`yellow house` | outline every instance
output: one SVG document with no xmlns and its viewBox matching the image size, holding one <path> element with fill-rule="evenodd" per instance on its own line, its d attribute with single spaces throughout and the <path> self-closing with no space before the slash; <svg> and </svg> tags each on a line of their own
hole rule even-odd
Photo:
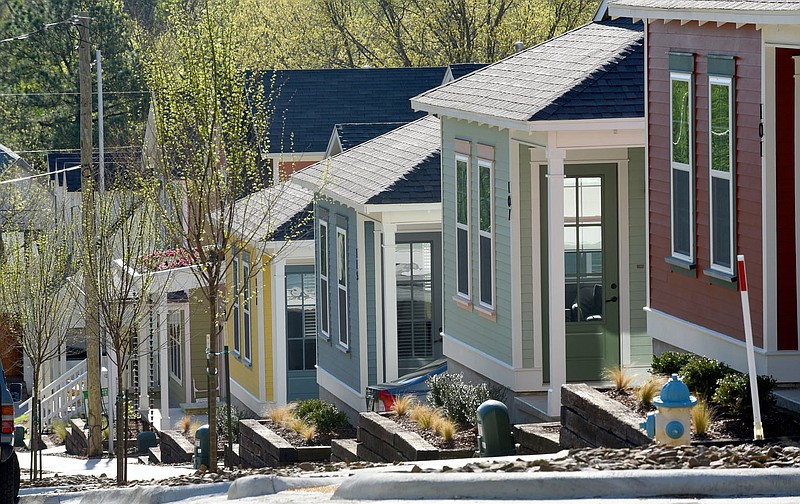
<svg viewBox="0 0 800 504">
<path fill-rule="evenodd" d="M 227 259 L 231 265 L 226 280 L 227 320 L 225 325 L 224 340 L 229 349 L 232 400 L 235 405 L 261 416 L 272 406 L 285 404 L 293 400 L 317 397 L 316 370 L 316 317 L 312 193 L 290 181 L 248 196 L 237 203 L 237 212 L 244 217 L 238 222 L 240 242 L 237 249 Z"/>
</svg>

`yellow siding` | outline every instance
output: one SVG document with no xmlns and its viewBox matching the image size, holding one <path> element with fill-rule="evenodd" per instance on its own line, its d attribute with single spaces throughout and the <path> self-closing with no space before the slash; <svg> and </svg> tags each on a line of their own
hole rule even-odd
<svg viewBox="0 0 800 504">
<path fill-rule="evenodd" d="M 265 330 L 263 357 L 265 360 L 266 380 L 266 398 L 269 402 L 274 400 L 274 365 L 272 357 L 273 347 L 272 322 L 272 300 L 273 290 L 271 280 L 271 269 L 269 257 L 265 255 L 262 258 L 262 268 L 263 302 L 264 332 Z M 278 293 L 275 295 L 282 295 L 282 293 Z"/>
<path fill-rule="evenodd" d="M 230 361 L 231 371 L 231 378 L 244 388 L 256 398 L 260 397 L 258 368 L 261 355 L 258 333 L 258 310 L 254 276 L 250 280 L 250 309 L 251 341 L 251 364 L 246 364 L 242 356 L 237 357 L 233 352 L 233 323 L 242 324 L 244 315 L 242 299 L 240 296 L 239 320 L 235 320 L 232 308 L 233 300 L 231 296 L 226 296 L 230 315 L 226 324 L 226 340 L 232 353 Z M 226 292 L 233 293 L 233 276 L 232 269 L 229 269 L 226 280 Z M 251 270 L 257 262 L 252 259 L 256 254 L 252 247 L 246 247 L 251 256 Z M 243 353 L 244 347 L 243 332 L 240 332 L 240 349 Z M 232 261 L 230 255 L 227 261 Z"/>
</svg>

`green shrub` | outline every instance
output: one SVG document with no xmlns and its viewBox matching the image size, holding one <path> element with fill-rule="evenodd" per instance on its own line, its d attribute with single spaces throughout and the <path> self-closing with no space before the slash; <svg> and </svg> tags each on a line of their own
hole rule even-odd
<svg viewBox="0 0 800 504">
<path fill-rule="evenodd" d="M 680 373 L 681 369 L 691 360 L 694 354 L 668 351 L 658 356 L 653 355 L 653 358 L 650 372 L 654 374 L 670 375 L 674 373 Z"/>
<path fill-rule="evenodd" d="M 429 390 L 427 400 L 435 406 L 442 408 L 449 419 L 463 426 L 474 426 L 476 422 L 476 411 L 479 405 L 489 399 L 503 400 L 505 395 L 505 389 L 501 387 L 490 387 L 484 383 L 473 385 L 464 383 L 462 373 L 443 373 L 428 378 Z"/>
<path fill-rule="evenodd" d="M 231 417 L 230 432 L 228 431 L 227 416 L 227 404 L 224 404 L 217 407 L 216 417 L 217 431 L 219 433 L 223 433 L 227 439 L 230 439 L 234 442 L 238 442 L 239 436 L 239 422 L 244 416 L 244 414 L 234 406 L 231 407 Z"/>
<path fill-rule="evenodd" d="M 293 413 L 299 418 L 315 426 L 318 433 L 330 433 L 348 424 L 346 415 L 342 412 L 334 405 L 318 399 L 311 399 L 297 402 Z"/>
<path fill-rule="evenodd" d="M 753 415 L 749 379 L 749 375 L 738 373 L 732 373 L 719 380 L 717 388 L 711 399 L 721 414 L 727 417 L 753 420 Z M 762 411 L 767 411 L 774 406 L 774 397 L 772 393 L 777 381 L 772 377 L 763 375 L 757 377 L 760 407 Z"/>
<path fill-rule="evenodd" d="M 680 376 L 689 389 L 704 399 L 710 400 L 717 388 L 717 382 L 721 379 L 735 372 L 725 364 L 717 360 L 702 356 L 693 356 L 682 368 L 679 373 Z"/>
</svg>

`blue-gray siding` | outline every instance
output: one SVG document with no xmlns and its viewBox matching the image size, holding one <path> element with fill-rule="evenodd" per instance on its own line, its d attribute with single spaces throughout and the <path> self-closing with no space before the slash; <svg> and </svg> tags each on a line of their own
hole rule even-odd
<svg viewBox="0 0 800 504">
<path fill-rule="evenodd" d="M 374 241 L 374 222 L 370 221 L 364 222 L 365 259 L 366 307 L 367 329 L 368 371 L 368 385 L 377 384 L 377 378 L 376 317 L 376 263 Z"/>
</svg>

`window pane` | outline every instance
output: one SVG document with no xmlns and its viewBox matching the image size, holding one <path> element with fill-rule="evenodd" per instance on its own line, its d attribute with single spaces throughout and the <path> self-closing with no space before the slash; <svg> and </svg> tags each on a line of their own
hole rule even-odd
<svg viewBox="0 0 800 504">
<path fill-rule="evenodd" d="M 287 365 L 289 370 L 303 370 L 304 368 L 303 355 L 304 349 L 302 340 L 289 340 L 287 343 Z"/>
<path fill-rule="evenodd" d="M 347 269 L 346 258 L 346 245 L 345 234 L 341 232 L 337 232 L 338 254 L 337 258 L 338 262 L 338 283 L 343 286 L 347 285 L 346 276 Z"/>
<path fill-rule="evenodd" d="M 431 276 L 431 268 L 432 248 L 430 243 L 416 243 L 412 245 L 412 255 L 413 263 L 419 267 L 414 269 L 414 276 L 415 280 L 430 280 Z"/>
<path fill-rule="evenodd" d="M 301 309 L 295 308 L 291 308 L 287 310 L 287 339 L 302 339 L 304 335 L 303 330 L 303 313 Z"/>
<path fill-rule="evenodd" d="M 349 340 L 347 320 L 347 306 L 346 291 L 342 289 L 339 289 L 338 296 L 338 301 L 339 309 L 338 307 L 339 319 L 339 341 L 346 346 L 349 344 Z"/>
<path fill-rule="evenodd" d="M 672 197 L 673 211 L 673 242 L 674 252 L 691 257 L 690 242 L 691 225 L 690 204 L 690 174 L 686 171 L 673 169 L 673 193 Z"/>
<path fill-rule="evenodd" d="M 329 293 L 328 288 L 328 283 L 325 279 L 321 281 L 320 298 L 321 311 L 322 317 L 321 324 L 321 328 L 324 333 L 329 333 L 329 306 L 328 297 Z"/>
<path fill-rule="evenodd" d="M 580 224 L 595 223 L 600 223 L 602 214 L 601 202 L 602 188 L 600 178 L 580 178 L 580 185 L 579 202 Z"/>
<path fill-rule="evenodd" d="M 713 252 L 712 264 L 728 268 L 732 267 L 731 243 L 730 184 L 728 180 L 712 177 L 712 192 L 713 234 L 712 238 Z"/>
<path fill-rule="evenodd" d="M 681 80 L 671 80 L 672 102 L 672 161 L 689 165 L 689 82 Z"/>
<path fill-rule="evenodd" d="M 482 164 L 479 167 L 479 181 L 480 185 L 479 189 L 480 205 L 480 230 L 486 232 L 491 232 L 492 221 L 491 216 L 491 207 L 492 203 L 491 196 L 491 168 Z"/>
<path fill-rule="evenodd" d="M 712 169 L 717 171 L 730 172 L 730 89 L 728 85 L 711 84 L 711 137 L 712 159 Z"/>
<path fill-rule="evenodd" d="M 584 226 L 580 228 L 580 246 L 581 252 L 580 257 L 579 272 L 583 274 L 597 274 L 601 273 L 602 243 L 602 226 Z"/>
<path fill-rule="evenodd" d="M 328 245 L 327 234 L 327 226 L 321 224 L 320 229 L 320 272 L 322 276 L 327 276 L 328 266 L 327 249 Z"/>
<path fill-rule="evenodd" d="M 466 230 L 462 229 L 457 229 L 457 246 L 458 288 L 458 292 L 465 294 L 469 294 L 469 274 L 468 251 L 468 234 Z"/>
<path fill-rule="evenodd" d="M 305 351 L 305 370 L 311 370 L 315 368 L 316 362 L 316 340 L 312 339 L 310 340 L 306 340 L 304 345 Z"/>
<path fill-rule="evenodd" d="M 467 224 L 468 206 L 469 203 L 467 178 L 468 178 L 467 162 L 462 160 L 456 160 L 456 169 L 457 215 L 457 222 L 463 224 Z"/>
<path fill-rule="evenodd" d="M 492 252 L 491 248 L 492 244 L 491 239 L 481 236 L 480 239 L 480 279 L 481 283 L 480 290 L 480 298 L 483 303 L 493 305 L 492 271 L 493 271 L 491 256 Z"/>
<path fill-rule="evenodd" d="M 568 177 L 564 179 L 564 217 L 566 223 L 575 223 L 577 215 L 577 206 L 576 199 L 577 201 L 576 188 L 576 179 Z"/>
</svg>

